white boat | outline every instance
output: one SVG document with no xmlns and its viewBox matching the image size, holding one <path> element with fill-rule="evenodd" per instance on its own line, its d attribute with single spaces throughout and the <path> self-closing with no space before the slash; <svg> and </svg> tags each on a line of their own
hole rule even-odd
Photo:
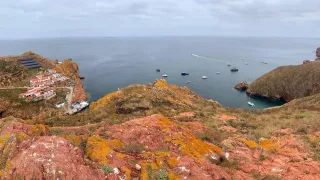
<svg viewBox="0 0 320 180">
<path fill-rule="evenodd" d="M 249 106 L 253 106 L 252 107 L 256 105 L 252 102 L 251 103 L 250 97 L 249 95 L 249 101 L 247 102 Z"/>
<path fill-rule="evenodd" d="M 169 77 L 167 76 L 169 75 L 166 74 L 162 75 L 162 77 Z"/>
<path fill-rule="evenodd" d="M 207 76 L 202 76 L 202 79 L 207 79 Z"/>
<path fill-rule="evenodd" d="M 228 62 L 227 66 L 231 66 L 230 62 L 229 64 Z"/>
<path fill-rule="evenodd" d="M 246 63 L 245 61 L 245 65 L 248 65 L 247 61 Z"/>
<path fill-rule="evenodd" d="M 187 81 L 186 84 L 189 84 L 190 82 L 191 81 Z"/>
<path fill-rule="evenodd" d="M 220 74 L 220 72 L 215 73 L 218 74 Z"/>
</svg>

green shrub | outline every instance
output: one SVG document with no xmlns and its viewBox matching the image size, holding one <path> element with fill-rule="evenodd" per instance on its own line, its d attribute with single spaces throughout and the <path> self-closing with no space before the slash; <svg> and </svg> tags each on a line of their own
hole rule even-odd
<svg viewBox="0 0 320 180">
<path fill-rule="evenodd" d="M 159 171 L 155 173 L 156 179 L 157 180 L 168 180 L 169 179 L 168 174 L 165 170 L 162 169 L 160 170 Z"/>
<path fill-rule="evenodd" d="M 109 174 L 112 173 L 113 173 L 113 168 L 110 167 L 106 165 L 103 165 L 101 168 L 102 171 Z"/>
</svg>

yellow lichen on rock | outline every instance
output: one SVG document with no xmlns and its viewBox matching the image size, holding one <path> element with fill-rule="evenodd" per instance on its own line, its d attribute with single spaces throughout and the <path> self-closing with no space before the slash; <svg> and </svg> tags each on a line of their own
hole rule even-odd
<svg viewBox="0 0 320 180">
<path fill-rule="evenodd" d="M 273 150 L 277 149 L 277 143 L 270 139 L 267 139 L 260 141 L 260 147 L 262 147 L 264 149 L 269 150 Z"/>
<path fill-rule="evenodd" d="M 61 136 L 71 142 L 73 145 L 79 146 L 81 143 L 81 139 L 82 141 L 81 137 L 74 135 L 63 135 L 65 136 Z"/>
<path fill-rule="evenodd" d="M 242 142 L 248 146 L 248 147 L 253 148 L 257 148 L 258 146 L 258 145 L 255 141 L 249 140 L 242 138 L 238 138 L 238 140 Z"/>
<path fill-rule="evenodd" d="M 103 107 L 104 107 L 105 103 L 106 104 L 112 100 L 112 98 L 118 97 L 119 96 L 119 92 L 117 91 L 106 95 L 102 98 L 100 99 L 96 102 L 91 103 L 90 108 L 90 110 L 97 110 Z"/>
<path fill-rule="evenodd" d="M 182 179 L 177 176 L 171 171 L 169 171 L 168 176 L 169 180 L 179 180 Z"/>
<path fill-rule="evenodd" d="M 34 136 L 42 136 L 48 134 L 48 126 L 41 124 L 37 124 L 33 126 L 31 130 L 30 134 Z"/>
<path fill-rule="evenodd" d="M 90 159 L 99 163 L 100 165 L 105 164 L 109 162 L 109 160 L 108 158 L 111 153 L 113 153 L 113 151 L 110 147 L 110 143 L 109 141 L 102 138 L 98 135 L 96 135 L 89 138 L 88 139 L 86 149 L 86 154 Z"/>
<path fill-rule="evenodd" d="M 154 86 L 159 88 L 163 88 L 168 87 L 168 85 L 166 81 L 167 80 L 161 79 L 156 81 L 155 80 Z"/>
<path fill-rule="evenodd" d="M 112 148 L 121 148 L 125 145 L 124 144 L 121 140 L 113 139 L 115 140 L 111 140 L 111 144 Z"/>
<path fill-rule="evenodd" d="M 168 164 L 170 168 L 174 168 L 177 164 L 178 163 L 178 159 L 176 157 L 172 157 L 167 160 L 167 164 Z"/>
<path fill-rule="evenodd" d="M 177 125 L 171 121 L 167 118 L 163 117 L 165 118 L 163 118 L 157 122 L 157 125 L 162 126 L 172 126 Z"/>
</svg>

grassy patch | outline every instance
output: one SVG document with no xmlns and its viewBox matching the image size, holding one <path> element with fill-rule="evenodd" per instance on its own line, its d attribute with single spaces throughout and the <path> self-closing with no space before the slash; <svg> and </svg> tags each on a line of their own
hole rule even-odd
<svg viewBox="0 0 320 180">
<path fill-rule="evenodd" d="M 50 128 L 49 133 L 52 135 L 56 135 L 57 136 L 62 134 L 63 132 L 64 131 L 60 128 Z"/>
<path fill-rule="evenodd" d="M 123 150 L 128 153 L 140 153 L 145 150 L 144 146 L 140 144 L 138 144 L 132 143 L 134 144 L 129 144 L 123 147 Z"/>
<path fill-rule="evenodd" d="M 168 180 L 169 179 L 168 174 L 166 170 L 161 169 L 154 173 L 155 175 L 155 179 L 158 180 Z"/>
<path fill-rule="evenodd" d="M 281 180 L 282 178 L 278 176 L 274 175 L 267 175 L 263 177 L 262 180 Z"/>
<path fill-rule="evenodd" d="M 217 165 L 221 165 L 219 166 L 225 167 L 236 170 L 240 170 L 239 165 L 239 161 L 238 160 L 235 160 L 231 161 L 223 161 L 219 164 Z"/>
<path fill-rule="evenodd" d="M 253 172 L 252 175 L 253 178 L 257 180 L 260 180 L 261 177 L 259 172 Z"/>
<path fill-rule="evenodd" d="M 270 157 L 265 156 L 261 154 L 259 157 L 259 161 L 263 161 L 269 158 Z"/>
<path fill-rule="evenodd" d="M 312 117 L 312 115 L 304 113 L 299 114 L 295 115 L 296 120 L 297 119 L 301 119 L 310 118 Z"/>
</svg>

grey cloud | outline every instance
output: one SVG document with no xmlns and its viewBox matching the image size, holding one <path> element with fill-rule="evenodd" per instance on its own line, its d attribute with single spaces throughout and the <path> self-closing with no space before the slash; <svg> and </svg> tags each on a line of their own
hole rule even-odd
<svg viewBox="0 0 320 180">
<path fill-rule="evenodd" d="M 320 24 L 320 1 L 316 0 L 214 0 L 161 0 L 85 0 L 15 0 L 13 1 L 0 1 L 0 20 L 2 28 L 0 30 L 0 38 L 7 38 L 34 37 L 41 36 L 46 37 L 57 36 L 88 35 L 88 31 L 93 36 L 124 36 L 174 35 L 255 35 L 259 36 L 268 35 L 280 36 L 288 34 L 285 32 L 290 30 L 293 36 L 316 36 L 315 31 L 319 30 Z M 22 33 L 20 27 L 25 27 Z M 311 31 L 306 33 L 306 29 Z"/>
</svg>

